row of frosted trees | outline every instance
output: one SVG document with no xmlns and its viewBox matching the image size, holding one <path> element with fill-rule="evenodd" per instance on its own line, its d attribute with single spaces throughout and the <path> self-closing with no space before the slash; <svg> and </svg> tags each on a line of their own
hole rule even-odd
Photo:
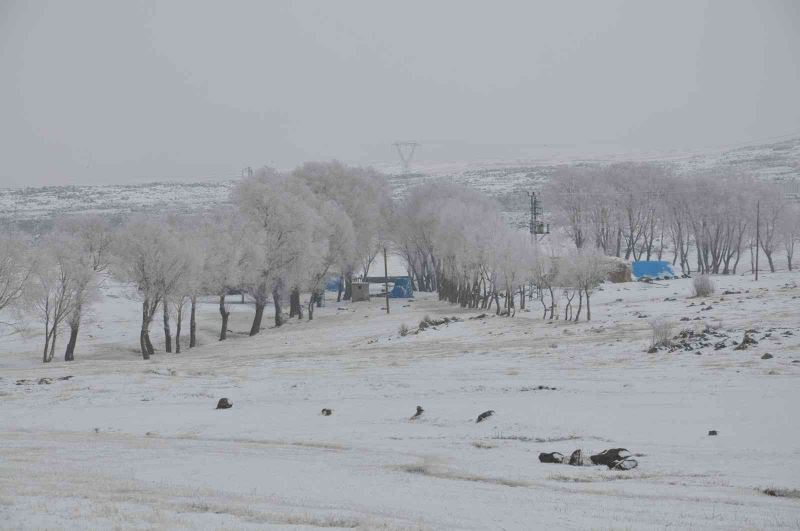
<svg viewBox="0 0 800 531">
<path fill-rule="evenodd" d="M 56 220 L 54 230 L 31 239 L 5 230 L 0 238 L 0 312 L 13 310 L 42 321 L 45 331 L 43 362 L 53 360 L 57 340 L 64 327 L 70 330 L 64 360 L 73 360 L 81 320 L 98 296 L 100 285 L 111 278 L 134 287 L 141 300 L 140 351 L 146 360 L 156 351 L 149 336 L 155 320 L 164 324 L 165 350 L 180 352 L 182 335 L 188 321 L 190 349 L 197 344 L 196 310 L 199 296 L 217 296 L 220 316 L 219 340 L 226 340 L 230 310 L 228 299 L 233 294 L 249 295 L 255 304 L 250 336 L 260 332 L 266 303 L 273 301 L 275 326 L 283 325 L 283 301 L 289 299 L 289 316 L 312 319 L 314 306 L 320 302 L 325 282 L 333 273 L 345 280 L 338 296 L 347 298 L 352 277 L 365 274 L 384 243 L 393 203 L 385 177 L 371 169 L 350 167 L 335 162 L 306 164 L 288 173 L 265 168 L 235 184 L 228 204 L 196 216 L 135 215 L 116 227 L 101 217 L 77 216 Z M 301 302 L 301 294 L 310 296 L 306 305 Z"/>
<path fill-rule="evenodd" d="M 570 167 L 559 170 L 543 192 L 555 215 L 554 222 L 573 244 L 570 248 L 546 247 L 509 226 L 496 202 L 477 190 L 438 180 L 413 187 L 401 200 L 394 201 L 385 177 L 373 170 L 334 163 L 307 163 L 287 173 L 265 168 L 235 184 L 229 201 L 215 210 L 194 216 L 135 215 L 115 227 L 99 217 L 75 216 L 57 221 L 55 230 L 30 240 L 5 232 L 0 239 L 0 313 L 11 306 L 39 318 L 46 329 L 42 360 L 53 360 L 58 335 L 69 330 L 65 359 L 73 359 L 82 318 L 97 297 L 99 285 L 108 277 L 135 287 L 141 301 L 140 351 L 146 360 L 155 352 L 149 333 L 157 320 L 164 329 L 165 350 L 179 352 L 187 325 L 190 349 L 197 344 L 196 310 L 199 297 L 216 297 L 220 316 L 219 340 L 227 339 L 231 296 L 247 295 L 254 303 L 249 334 L 259 334 L 269 301 L 273 306 L 275 327 L 284 324 L 284 303 L 288 301 L 290 317 L 311 319 L 330 277 L 340 277 L 338 298 L 349 298 L 352 279 L 367 275 L 378 253 L 386 246 L 404 258 L 416 290 L 437 292 L 441 300 L 467 307 L 512 315 L 528 301 L 539 300 L 544 318 L 591 319 L 591 291 L 606 278 L 614 256 L 626 259 L 670 258 L 686 272 L 733 273 L 755 244 L 755 204 L 759 204 L 759 245 L 773 270 L 775 253 L 782 248 L 791 261 L 798 234 L 798 206 L 786 200 L 773 186 L 749 179 L 708 173 L 685 178 L 653 164 L 623 164 L 597 168 Z"/>
<path fill-rule="evenodd" d="M 775 183 L 715 170 L 679 176 L 667 166 L 649 163 L 623 163 L 599 167 L 565 167 L 558 170 L 543 190 L 543 197 L 553 215 L 553 225 L 559 226 L 577 249 L 592 245 L 608 255 L 636 260 L 669 259 L 686 274 L 693 272 L 735 274 L 743 258 L 750 263 L 756 252 L 756 240 L 773 273 L 776 266 L 775 255 L 784 254 L 791 271 L 795 246 L 800 238 L 800 208 L 797 202 L 787 197 Z"/>
<path fill-rule="evenodd" d="M 444 182 L 435 182 L 414 187 L 397 207 L 393 235 L 397 251 L 403 256 L 418 290 L 437 291 L 440 299 L 469 308 L 492 309 L 498 314 L 514 315 L 517 301 L 525 309 L 526 299 L 540 300 L 546 318 L 559 318 L 557 303 L 563 295 L 569 301 L 564 310 L 564 319 L 578 320 L 585 308 L 587 320 L 591 318 L 590 296 L 594 288 L 606 279 L 612 264 L 603 254 L 588 245 L 559 257 L 552 249 L 546 249 L 528 235 L 509 227 L 495 201 L 476 190 Z M 573 311 L 572 302 L 576 297 L 577 310 Z"/>
</svg>

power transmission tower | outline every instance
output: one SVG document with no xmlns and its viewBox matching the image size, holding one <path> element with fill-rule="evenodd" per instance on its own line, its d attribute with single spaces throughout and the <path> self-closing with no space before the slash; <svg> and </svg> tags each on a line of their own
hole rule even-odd
<svg viewBox="0 0 800 531">
<path fill-rule="evenodd" d="M 396 149 L 401 162 L 403 173 L 409 173 L 411 161 L 412 161 L 416 148 L 419 144 L 414 141 L 398 141 L 393 144 Z"/>
<path fill-rule="evenodd" d="M 549 234 L 549 224 L 544 223 L 541 219 L 543 215 L 543 211 L 540 200 L 538 198 L 535 192 L 527 192 L 530 199 L 530 216 L 529 229 L 532 239 L 537 235 L 544 235 Z"/>
</svg>

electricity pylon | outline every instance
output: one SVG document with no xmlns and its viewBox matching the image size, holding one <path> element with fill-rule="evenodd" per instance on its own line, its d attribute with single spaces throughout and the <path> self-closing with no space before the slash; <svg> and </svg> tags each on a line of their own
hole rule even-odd
<svg viewBox="0 0 800 531">
<path fill-rule="evenodd" d="M 398 141 L 393 144 L 396 149 L 401 162 L 403 173 L 409 173 L 411 161 L 412 161 L 416 148 L 419 144 L 414 141 Z"/>
</svg>

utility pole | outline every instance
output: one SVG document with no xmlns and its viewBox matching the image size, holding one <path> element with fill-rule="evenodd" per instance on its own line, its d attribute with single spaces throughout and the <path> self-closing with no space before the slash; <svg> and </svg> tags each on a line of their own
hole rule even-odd
<svg viewBox="0 0 800 531">
<path fill-rule="evenodd" d="M 387 253 L 385 245 L 383 251 L 384 259 L 385 281 L 386 303 L 386 311 L 388 315 L 390 313 L 389 302 L 388 278 L 388 268 Z"/>
<path fill-rule="evenodd" d="M 535 192 L 528 192 L 530 199 L 530 218 L 529 229 L 532 239 L 534 238 L 534 234 L 536 211 L 536 196 Z"/>
<path fill-rule="evenodd" d="M 755 268 L 755 281 L 758 281 L 759 267 L 759 257 L 760 235 L 760 199 L 757 202 L 757 209 L 756 232 L 756 245 Z"/>
<path fill-rule="evenodd" d="M 542 235 L 549 234 L 549 226 L 539 220 L 542 216 L 543 212 L 541 204 L 535 192 L 527 192 L 530 198 L 530 214 L 529 229 L 532 241 L 535 239 L 536 235 Z"/>
</svg>

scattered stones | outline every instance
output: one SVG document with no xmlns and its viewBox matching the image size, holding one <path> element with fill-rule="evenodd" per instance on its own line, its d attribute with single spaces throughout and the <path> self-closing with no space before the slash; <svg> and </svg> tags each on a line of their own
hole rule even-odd
<svg viewBox="0 0 800 531">
<path fill-rule="evenodd" d="M 233 403 L 228 400 L 230 399 L 226 398 L 220 398 L 218 402 L 216 409 L 228 409 L 232 407 Z"/>
<path fill-rule="evenodd" d="M 479 423 L 488 418 L 494 414 L 494 410 L 489 410 L 480 414 L 477 418 L 476 423 Z"/>
<path fill-rule="evenodd" d="M 420 405 L 416 406 L 416 412 L 410 419 L 410 420 L 414 420 L 418 418 L 424 413 L 424 410 Z"/>
<path fill-rule="evenodd" d="M 769 353 L 764 353 L 761 357 L 762 360 L 770 359 L 774 358 L 772 357 L 774 356 Z"/>
<path fill-rule="evenodd" d="M 716 430 L 709 430 L 708 432 L 708 436 L 716 436 L 718 435 L 718 431 Z"/>
<path fill-rule="evenodd" d="M 539 453 L 539 461 L 542 463 L 553 463 L 560 464 L 564 462 L 564 455 L 558 452 L 552 452 L 548 453 Z"/>
<path fill-rule="evenodd" d="M 333 412 L 333 410 L 328 408 L 323 408 L 321 411 L 321 415 L 324 416 L 331 416 Z"/>
<path fill-rule="evenodd" d="M 734 350 L 746 350 L 749 346 L 758 344 L 757 340 L 751 337 L 750 333 L 755 333 L 755 330 L 749 330 L 745 331 L 744 336 L 741 342 L 738 346 L 736 346 Z"/>
<path fill-rule="evenodd" d="M 53 378 L 51 377 L 42 377 L 37 381 L 24 379 L 20 379 L 16 381 L 15 385 L 27 385 L 35 383 L 39 385 L 49 385 L 55 381 L 64 381 L 69 380 L 73 378 L 73 376 L 70 375 L 66 376 Z"/>
<path fill-rule="evenodd" d="M 543 385 L 537 385 L 539 386 L 534 386 L 524 387 L 520 388 L 520 391 L 523 392 L 533 391 L 546 390 L 554 391 L 558 389 L 556 388 Z"/>
</svg>

